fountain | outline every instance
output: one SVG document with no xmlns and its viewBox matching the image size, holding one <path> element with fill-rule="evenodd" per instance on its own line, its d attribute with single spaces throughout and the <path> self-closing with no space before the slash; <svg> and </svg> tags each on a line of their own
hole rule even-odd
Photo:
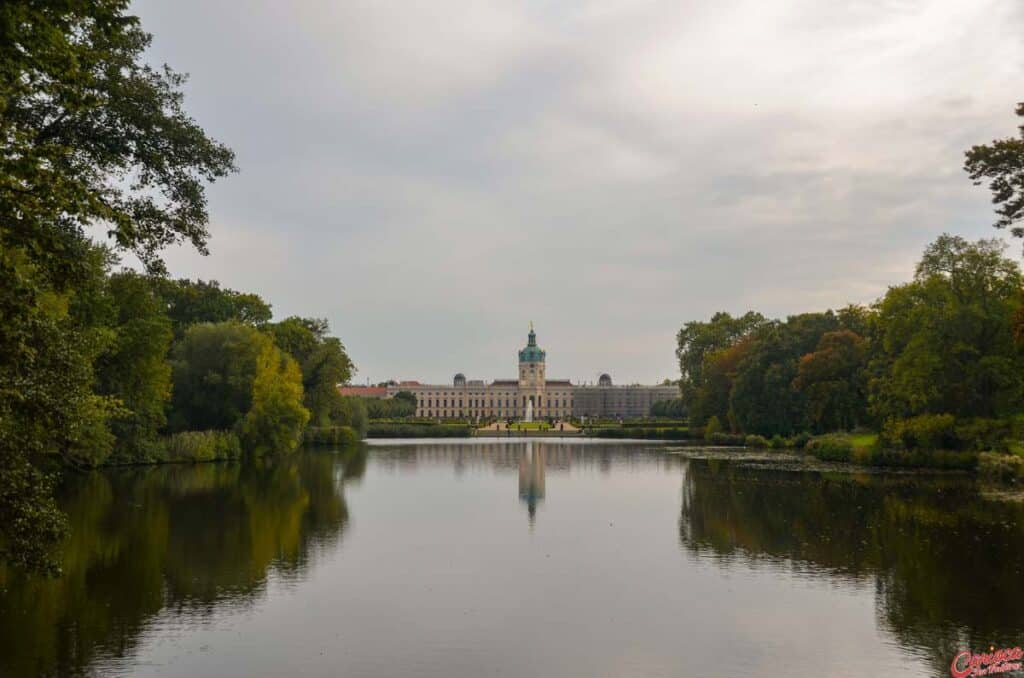
<svg viewBox="0 0 1024 678">
<path fill-rule="evenodd" d="M 533 402 L 532 397 L 527 401 L 527 404 L 523 421 L 529 423 L 533 421 Z"/>
</svg>

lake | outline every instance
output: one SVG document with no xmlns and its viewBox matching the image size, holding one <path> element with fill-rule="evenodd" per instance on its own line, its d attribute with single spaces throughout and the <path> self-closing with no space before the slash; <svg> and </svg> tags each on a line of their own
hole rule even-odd
<svg viewBox="0 0 1024 678">
<path fill-rule="evenodd" d="M 63 550 L 64 577 L 49 581 L 0 570 L 0 676 L 72 675 L 225 677 L 321 676 L 478 678 L 482 676 L 947 676 L 955 653 L 1024 644 L 1024 504 L 1012 497 L 991 496 L 965 476 L 868 473 L 805 465 L 770 455 L 624 441 L 384 441 L 353 450 L 307 451 L 273 462 L 118 469 L 68 477 L 59 492 L 74 529 Z"/>
</svg>

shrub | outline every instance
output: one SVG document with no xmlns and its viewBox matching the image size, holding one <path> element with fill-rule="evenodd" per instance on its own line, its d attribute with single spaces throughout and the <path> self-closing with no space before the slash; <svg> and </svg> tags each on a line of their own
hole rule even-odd
<svg viewBox="0 0 1024 678">
<path fill-rule="evenodd" d="M 992 451 L 1007 452 L 1009 448 L 1009 440 L 1015 436 L 1015 426 L 1013 420 L 977 418 L 959 421 L 956 426 L 955 432 L 961 448 L 979 451 Z"/>
<path fill-rule="evenodd" d="M 829 461 L 851 461 L 853 457 L 853 446 L 847 438 L 836 435 L 825 435 L 810 440 L 804 447 L 807 453 L 819 459 Z"/>
<path fill-rule="evenodd" d="M 796 449 L 804 449 L 808 443 L 812 440 L 811 434 L 807 432 L 800 432 L 787 441 L 787 445 Z"/>
<path fill-rule="evenodd" d="M 776 450 L 783 449 L 787 446 L 787 441 L 779 434 L 774 434 L 769 443 L 769 447 Z"/>
<path fill-rule="evenodd" d="M 937 415 L 925 415 L 899 420 L 890 420 L 885 423 L 880 434 L 880 440 L 883 447 L 910 450 L 924 449 L 929 450 L 954 450 L 960 448 L 960 442 L 956 434 L 955 419 L 952 414 L 939 414 Z"/>
<path fill-rule="evenodd" d="M 741 434 L 731 434 L 719 432 L 712 433 L 708 439 L 709 442 L 715 445 L 732 446 L 743 446 L 745 443 L 745 437 Z"/>
<path fill-rule="evenodd" d="M 303 442 L 308 445 L 345 446 L 358 443 L 360 439 L 357 433 L 352 427 L 346 426 L 330 426 L 326 427 L 307 427 L 304 432 L 303 438 Z"/>
<path fill-rule="evenodd" d="M 745 446 L 755 448 L 768 448 L 770 444 L 768 440 L 762 436 L 753 434 L 745 436 L 744 442 Z"/>
<path fill-rule="evenodd" d="M 704 438 L 709 442 L 714 442 L 713 437 L 721 432 L 722 428 L 721 424 L 717 416 L 712 416 L 707 422 L 704 428 Z"/>
<path fill-rule="evenodd" d="M 218 460 L 237 459 L 241 457 L 241 444 L 239 438 L 232 431 L 187 431 L 174 434 L 165 439 L 162 446 L 162 461 L 171 462 L 194 462 Z"/>
<path fill-rule="evenodd" d="M 1024 481 L 1024 457 L 1015 455 L 984 452 L 979 455 L 978 471 L 981 476 L 994 481 L 1015 483 Z"/>
</svg>

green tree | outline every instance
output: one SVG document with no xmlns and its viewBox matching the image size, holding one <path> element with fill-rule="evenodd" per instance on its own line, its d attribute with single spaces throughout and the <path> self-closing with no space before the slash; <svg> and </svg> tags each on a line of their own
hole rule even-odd
<svg viewBox="0 0 1024 678">
<path fill-rule="evenodd" d="M 976 186 L 988 179 L 993 203 L 998 206 L 995 211 L 1000 216 L 994 225 L 998 228 L 1011 227 L 1012 235 L 1024 238 L 1024 227 L 1014 225 L 1024 221 L 1024 125 L 1020 125 L 1020 138 L 1009 138 L 993 141 L 989 144 L 975 145 L 965 153 L 966 158 L 964 168 Z M 1017 105 L 1016 112 L 1017 116 L 1024 117 L 1024 101 Z"/>
<path fill-rule="evenodd" d="M 112 421 L 111 426 L 115 439 L 118 461 L 145 461 L 146 446 L 155 442 L 159 430 L 166 424 L 165 411 L 171 396 L 171 367 L 167 357 L 172 338 L 171 323 L 160 300 L 153 292 L 151 279 L 133 272 L 123 272 L 109 277 L 108 290 L 114 309 L 112 342 L 96 361 L 97 393 L 114 396 L 126 410 L 125 415 Z"/>
<path fill-rule="evenodd" d="M 90 361 L 102 345 L 71 311 L 78 287 L 87 284 L 91 274 L 86 226 L 103 225 L 117 248 L 134 251 L 151 270 L 163 268 L 157 253 L 168 244 L 187 241 L 205 252 L 207 215 L 204 184 L 234 170 L 232 151 L 210 139 L 182 108 L 182 76 L 168 69 L 155 70 L 141 62 L 151 38 L 127 12 L 128 0 L 8 0 L 0 5 L 0 205 L 0 351 L 0 557 L 26 567 L 44 568 L 52 564 L 47 551 L 63 531 L 63 521 L 50 498 L 51 483 L 33 462 L 62 449 L 63 441 L 86 440 L 111 408 L 90 391 L 94 373 Z"/>
<path fill-rule="evenodd" d="M 802 393 L 793 387 L 801 357 L 815 349 L 824 333 L 838 330 L 838 321 L 834 313 L 830 311 L 823 313 L 807 313 L 789 317 L 785 322 L 775 321 L 764 326 L 755 334 L 751 350 L 738 367 L 729 401 L 735 427 L 744 432 L 770 436 L 776 434 L 788 435 L 804 429 L 809 425 L 805 400 Z"/>
<path fill-rule="evenodd" d="M 246 446 L 246 452 L 256 455 L 293 451 L 310 416 L 304 407 L 301 372 L 293 359 L 279 349 L 268 335 L 254 328 L 234 322 L 201 324 L 191 327 L 173 349 L 173 407 L 170 419 L 171 428 L 175 430 L 237 430 Z"/>
<path fill-rule="evenodd" d="M 733 384 L 741 363 L 754 348 L 754 340 L 747 335 L 730 346 L 710 352 L 705 357 L 701 373 L 701 383 L 692 391 L 689 408 L 691 426 L 697 427 L 702 426 L 709 418 L 729 422 L 730 430 L 737 431 L 737 425 L 731 409 L 730 400 Z"/>
<path fill-rule="evenodd" d="M 354 372 L 354 366 L 340 340 L 329 335 L 329 325 L 327 319 L 312 319 L 291 317 L 268 327 L 276 344 L 297 361 L 301 369 L 306 408 L 310 411 L 312 426 L 329 426 L 338 422 L 342 409 L 341 397 L 337 389 L 337 385 L 349 382 Z"/>
<path fill-rule="evenodd" d="M 162 299 L 173 325 L 175 337 L 180 339 L 190 326 L 201 323 L 214 323 L 232 321 L 259 327 L 269 322 L 272 316 L 271 306 L 256 294 L 240 292 L 223 287 L 216 281 L 156 278 L 154 282 L 156 292 Z"/>
<path fill-rule="evenodd" d="M 169 422 L 172 430 L 231 430 L 251 410 L 253 402 L 253 388 L 258 360 L 268 345 L 273 346 L 271 339 L 254 328 L 234 322 L 197 324 L 189 328 L 182 340 L 175 344 L 172 354 L 173 383 L 172 406 Z"/>
<path fill-rule="evenodd" d="M 297 448 L 301 440 L 303 430 L 310 417 L 309 411 L 303 407 L 302 374 L 296 362 L 269 342 L 264 342 L 256 360 L 252 389 L 252 406 L 241 422 L 241 436 L 247 452 L 259 456 L 291 452 Z"/>
<path fill-rule="evenodd" d="M 878 305 L 880 341 L 877 357 L 871 362 L 870 405 L 879 419 L 948 413 L 960 417 L 995 417 L 1019 412 L 1024 402 L 1024 355 L 1014 339 L 1014 315 L 1018 311 L 1023 279 L 1016 263 L 1002 256 L 1006 246 L 998 240 L 980 240 L 973 243 L 956 236 L 943 235 L 926 249 L 912 283 L 891 288 Z"/>
</svg>

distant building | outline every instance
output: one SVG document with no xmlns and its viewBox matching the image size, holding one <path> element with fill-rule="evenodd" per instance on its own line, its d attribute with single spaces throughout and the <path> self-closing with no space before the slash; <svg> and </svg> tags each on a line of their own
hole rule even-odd
<svg viewBox="0 0 1024 678">
<path fill-rule="evenodd" d="M 613 386 L 608 375 L 602 375 L 597 386 L 573 385 L 568 379 L 546 379 L 546 352 L 537 345 L 535 333 L 531 324 L 526 346 L 518 352 L 518 379 L 504 379 L 486 383 L 481 380 L 468 380 L 463 373 L 456 374 L 451 385 L 435 385 L 406 381 L 387 387 L 387 396 L 391 397 L 399 391 L 411 391 L 417 398 L 416 416 L 441 419 L 459 418 L 464 419 L 523 419 L 529 407 L 535 419 L 557 419 L 580 416 L 619 418 L 647 416 L 651 403 L 678 397 L 678 390 L 672 386 Z"/>
<path fill-rule="evenodd" d="M 652 406 L 655 402 L 674 399 L 680 396 L 677 386 L 667 385 L 650 386 L 638 385 L 614 386 L 609 374 L 601 374 L 597 386 L 575 386 L 573 414 L 577 417 L 624 418 L 635 418 L 649 415 Z"/>
</svg>

